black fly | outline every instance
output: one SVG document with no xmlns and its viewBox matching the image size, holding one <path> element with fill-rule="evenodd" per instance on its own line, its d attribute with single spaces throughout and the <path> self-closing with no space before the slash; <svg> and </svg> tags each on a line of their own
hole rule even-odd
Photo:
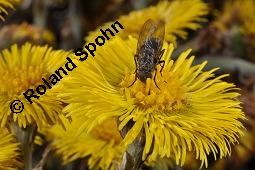
<svg viewBox="0 0 255 170">
<path fill-rule="evenodd" d="M 162 21 L 154 22 L 153 20 L 149 19 L 144 24 L 141 30 L 138 41 L 137 47 L 137 51 L 134 57 L 135 62 L 136 66 L 135 76 L 135 80 L 129 87 L 133 85 L 135 82 L 137 78 L 143 82 L 144 83 L 145 83 L 147 78 L 152 78 L 152 74 L 154 70 L 157 72 L 157 65 L 162 63 L 161 67 L 160 74 L 164 66 L 165 62 L 166 61 L 161 61 L 161 59 L 165 50 L 163 49 L 162 51 L 163 41 L 164 41 L 165 27 L 164 23 Z M 155 85 L 159 88 L 155 81 L 156 79 L 156 72 L 154 78 Z"/>
</svg>

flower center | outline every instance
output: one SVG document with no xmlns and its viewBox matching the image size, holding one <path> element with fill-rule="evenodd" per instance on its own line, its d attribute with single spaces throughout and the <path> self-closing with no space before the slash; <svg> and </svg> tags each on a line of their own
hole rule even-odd
<svg viewBox="0 0 255 170">
<path fill-rule="evenodd" d="M 38 84 L 42 82 L 42 77 L 45 77 L 47 74 L 43 68 L 42 66 L 30 66 L 26 67 L 22 66 L 18 66 L 15 68 L 3 70 L 0 70 L 0 76 L 1 74 L 0 81 L 0 89 L 0 93 L 3 94 L 3 93 L 9 97 L 13 97 L 13 95 L 19 95 L 27 90 L 27 89 L 35 87 Z"/>
<path fill-rule="evenodd" d="M 115 145 L 120 143 L 122 138 L 121 137 L 119 131 L 118 132 L 116 121 L 113 120 L 115 119 L 110 119 L 103 122 L 103 123 L 97 126 L 92 130 L 92 134 L 96 136 L 95 137 L 108 141 L 110 141 L 114 140 Z"/>
<path fill-rule="evenodd" d="M 145 83 L 137 79 L 134 84 L 130 86 L 135 80 L 135 74 L 126 74 L 126 75 L 120 84 L 121 88 L 121 93 L 126 96 L 127 100 L 131 100 L 139 107 L 143 109 L 152 108 L 159 110 L 168 111 L 177 111 L 183 108 L 187 103 L 185 95 L 185 89 L 182 85 L 178 78 L 178 75 L 174 74 L 171 72 L 167 72 L 163 70 L 161 73 L 157 71 L 155 81 L 154 80 L 155 73 L 153 74 L 153 78 L 147 78 Z M 159 68 L 156 70 L 160 70 L 160 66 Z"/>
</svg>

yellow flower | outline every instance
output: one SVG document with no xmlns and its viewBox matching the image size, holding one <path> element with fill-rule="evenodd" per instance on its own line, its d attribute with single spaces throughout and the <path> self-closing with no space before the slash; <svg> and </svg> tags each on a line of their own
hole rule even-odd
<svg viewBox="0 0 255 170">
<path fill-rule="evenodd" d="M 18 3 L 21 1 L 19 0 L 0 0 L 0 19 L 3 20 L 4 20 L 4 18 L 2 14 L 8 14 L 8 13 L 5 8 L 12 8 L 13 10 L 14 6 L 13 5 Z"/>
<path fill-rule="evenodd" d="M 53 45 L 55 41 L 55 37 L 50 31 L 42 29 L 42 28 L 32 25 L 29 24 L 24 22 L 25 23 L 19 24 L 13 24 L 5 26 L 2 27 L 0 31 L 0 39 L 2 40 L 0 43 L 0 48 L 3 49 L 3 47 L 8 47 L 13 44 L 15 43 L 19 44 L 23 44 L 28 41 L 34 44 L 43 45 L 47 43 L 48 44 Z"/>
<path fill-rule="evenodd" d="M 166 27 L 165 32 L 166 30 L 165 37 L 166 41 L 171 42 L 175 42 L 177 36 L 182 38 L 186 38 L 187 33 L 184 29 L 189 29 L 196 30 L 201 26 L 197 22 L 206 20 L 202 16 L 206 15 L 208 11 L 207 5 L 200 0 L 180 0 L 178 1 L 171 1 L 173 2 L 166 1 L 162 1 L 155 6 L 153 6 L 140 10 L 129 13 L 131 14 L 121 16 L 118 20 L 124 27 L 124 31 L 119 32 L 118 35 L 123 38 L 127 38 L 129 34 L 134 37 L 138 37 L 138 36 L 143 24 L 149 19 L 158 20 L 164 20 Z M 110 22 L 105 24 L 101 27 L 95 31 L 91 32 L 85 39 L 89 42 L 93 41 L 100 33 L 101 35 L 100 28 L 104 30 L 110 26 L 114 22 Z"/>
<path fill-rule="evenodd" d="M 0 169 L 5 170 L 13 170 L 17 169 L 22 166 L 21 162 L 19 160 L 19 145 L 16 141 L 13 135 L 10 134 L 6 128 L 0 128 L 0 153 L 1 151 L 0 158 Z"/>
<path fill-rule="evenodd" d="M 243 30 L 244 33 L 248 35 L 247 36 L 251 35 L 249 36 L 255 36 L 255 16 L 254 14 L 254 19 L 246 22 L 244 25 Z M 254 40 L 253 43 L 255 44 Z M 254 12 L 255 14 L 255 9 Z"/>
<path fill-rule="evenodd" d="M 228 75 L 223 75 L 215 78 L 214 73 L 218 68 L 208 71 L 202 71 L 206 64 L 206 61 L 196 66 L 191 66 L 195 56 L 188 57 L 191 51 L 190 49 L 180 54 L 176 61 L 171 60 L 170 57 L 173 50 L 173 45 L 164 44 L 165 51 L 163 58 L 165 65 L 162 71 L 162 76 L 159 72 L 160 68 L 159 64 L 157 71 L 156 82 L 159 87 L 158 89 L 152 79 L 147 79 L 145 84 L 138 80 L 130 87 L 135 77 L 134 73 L 135 69 L 134 54 L 136 53 L 137 40 L 131 37 L 124 40 L 118 37 L 116 37 L 97 50 L 94 58 L 90 57 L 84 62 L 79 64 L 79 69 L 75 70 L 69 78 L 63 81 L 65 89 L 61 97 L 65 98 L 69 104 L 64 110 L 68 116 L 72 115 L 81 117 L 86 116 L 87 120 L 82 126 L 89 131 L 102 122 L 110 118 L 120 118 L 119 130 L 123 128 L 129 121 L 134 121 L 134 125 L 124 138 L 123 143 L 127 146 L 134 140 L 142 129 L 145 129 L 146 141 L 143 153 L 143 160 L 148 156 L 147 163 L 153 162 L 159 157 L 174 157 L 177 164 L 183 165 L 186 156 L 186 152 L 193 151 L 196 155 L 196 159 L 201 160 L 201 167 L 204 163 L 207 167 L 207 155 L 212 152 L 216 158 L 216 152 L 221 158 L 230 154 L 230 146 L 237 141 L 238 138 L 242 133 L 243 126 L 239 119 L 244 119 L 244 115 L 241 110 L 240 103 L 236 98 L 240 94 L 234 91 L 236 90 L 235 85 L 220 80 Z"/>
<path fill-rule="evenodd" d="M 60 50 L 54 50 L 47 46 L 34 46 L 28 43 L 24 44 L 20 48 L 16 45 L 11 46 L 10 50 L 5 48 L 0 54 L 0 125 L 1 127 L 5 126 L 8 120 L 12 117 L 12 121 L 17 122 L 20 127 L 24 127 L 35 122 L 40 130 L 43 125 L 55 123 L 59 120 L 58 114 L 62 114 L 62 101 L 54 95 L 57 91 L 57 84 L 50 89 L 46 89 L 46 92 L 37 86 L 44 84 L 42 78 L 46 79 L 56 70 L 66 62 L 66 57 L 71 53 Z M 12 113 L 10 106 L 13 100 L 20 100 L 24 106 L 24 110 L 20 113 Z M 29 90 L 27 89 L 32 89 L 37 97 L 39 92 L 45 92 L 44 95 L 39 95 L 39 99 L 31 98 L 33 102 L 32 104 L 27 100 L 23 94 Z M 30 97 L 31 91 L 28 94 Z"/>
<path fill-rule="evenodd" d="M 56 153 L 60 154 L 65 164 L 76 159 L 80 158 L 84 158 L 89 156 L 88 164 L 91 169 L 95 168 L 106 169 L 114 169 L 113 161 L 119 161 L 124 151 L 123 147 L 120 145 L 121 137 L 118 131 L 116 123 L 113 119 L 110 119 L 97 126 L 89 133 L 79 133 L 78 130 L 84 121 L 86 119 L 80 119 L 74 118 L 70 124 L 66 119 L 65 124 L 66 131 L 60 125 L 56 125 L 51 128 L 44 131 L 44 133 L 48 139 L 52 141 L 52 146 L 56 151 Z"/>
<path fill-rule="evenodd" d="M 246 29 L 246 24 L 248 27 L 248 22 L 250 25 L 250 22 L 255 22 L 255 2 L 252 0 L 236 0 L 232 1 L 226 1 L 226 3 L 224 5 L 223 12 L 218 14 L 218 16 L 213 24 L 214 25 L 221 30 L 224 31 L 235 25 L 242 27 L 244 28 L 242 29 Z"/>
<path fill-rule="evenodd" d="M 251 58 L 254 62 L 255 60 L 254 54 L 255 50 L 255 9 L 254 12 L 254 19 L 246 22 L 243 27 L 242 31 L 246 36 L 246 41 L 248 45 L 247 48 L 251 48 L 250 49 L 248 53 L 252 56 Z M 254 5 L 255 7 L 255 2 Z"/>
<path fill-rule="evenodd" d="M 218 12 L 218 16 L 217 16 L 215 21 L 210 24 L 209 31 L 211 30 L 213 37 L 214 41 L 210 42 L 216 42 L 216 40 L 220 42 L 225 42 L 224 38 L 225 39 L 233 38 L 235 40 L 240 37 L 238 41 L 229 45 L 236 46 L 236 42 L 239 46 L 239 48 L 245 47 L 244 52 L 247 54 L 243 56 L 249 60 L 255 61 L 254 55 L 255 43 L 255 0 L 231 0 L 229 1 L 225 1 L 223 10 L 222 12 Z M 215 47 L 215 43 L 210 43 L 207 48 L 214 51 L 218 49 L 218 51 L 222 49 L 222 45 L 217 42 Z M 213 38 L 206 38 L 211 40 Z M 236 50 L 233 50 L 234 54 Z M 236 54 L 236 55 L 240 56 L 240 54 Z M 238 49 L 237 52 L 238 53 Z"/>
</svg>

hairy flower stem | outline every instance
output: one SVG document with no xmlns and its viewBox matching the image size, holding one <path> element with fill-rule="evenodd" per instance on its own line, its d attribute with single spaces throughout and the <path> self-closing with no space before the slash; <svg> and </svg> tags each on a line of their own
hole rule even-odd
<svg viewBox="0 0 255 170">
<path fill-rule="evenodd" d="M 42 28 L 45 28 L 47 23 L 48 9 L 47 5 L 47 1 L 43 0 L 36 0 L 35 2 L 34 0 L 33 7 L 33 12 L 34 20 L 34 24 Z"/>
<path fill-rule="evenodd" d="M 35 125 L 30 125 L 25 128 L 19 128 L 14 122 L 11 127 L 12 132 L 15 134 L 18 142 L 21 143 L 21 151 L 23 159 L 24 165 L 24 170 L 32 170 L 32 161 L 33 145 L 35 137 L 37 130 L 37 126 Z"/>
<path fill-rule="evenodd" d="M 142 156 L 145 143 L 145 135 L 144 130 L 142 130 L 135 140 L 129 145 L 125 153 L 124 153 L 120 167 L 120 170 L 139 170 L 142 165 L 143 161 L 142 160 Z M 131 128 L 133 123 L 131 122 L 130 122 L 122 129 L 121 134 L 123 138 L 125 137 L 127 133 Z"/>
</svg>

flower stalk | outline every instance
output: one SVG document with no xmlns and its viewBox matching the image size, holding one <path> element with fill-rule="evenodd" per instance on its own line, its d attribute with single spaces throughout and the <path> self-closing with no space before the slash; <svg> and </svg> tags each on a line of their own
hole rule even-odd
<svg viewBox="0 0 255 170">
<path fill-rule="evenodd" d="M 145 134 L 143 129 L 140 133 L 136 138 L 127 148 L 126 152 L 124 153 L 120 167 L 120 170 L 138 170 L 141 168 L 142 164 L 143 163 L 142 158 L 145 142 Z M 127 133 L 131 128 L 131 123 L 128 123 L 128 125 L 124 127 L 121 131 L 121 134 L 123 138 L 125 137 Z"/>
<path fill-rule="evenodd" d="M 21 149 L 21 153 L 23 160 L 24 166 L 24 170 L 32 170 L 32 163 L 33 145 L 37 130 L 37 126 L 34 124 L 30 125 L 25 128 L 19 128 L 14 122 L 11 127 L 11 129 L 14 133 L 16 136 L 17 140 L 21 145 L 20 144 Z"/>
</svg>

